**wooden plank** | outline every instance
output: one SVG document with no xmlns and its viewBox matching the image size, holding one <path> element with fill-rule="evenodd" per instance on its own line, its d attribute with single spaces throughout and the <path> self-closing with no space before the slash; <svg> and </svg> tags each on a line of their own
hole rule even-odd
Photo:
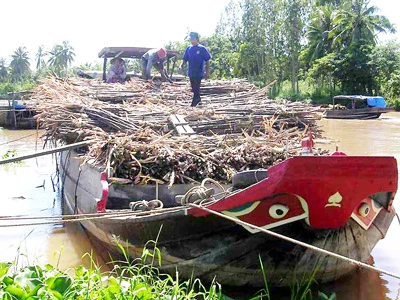
<svg viewBox="0 0 400 300">
<path fill-rule="evenodd" d="M 188 134 L 193 134 L 196 132 L 190 127 L 192 126 L 188 125 L 189 123 L 185 120 L 184 116 L 180 115 L 176 115 L 177 118 L 184 129 L 187 135 Z"/>
<path fill-rule="evenodd" d="M 195 132 L 188 123 L 189 124 L 182 115 L 178 115 L 172 114 L 174 115 L 170 115 L 169 119 L 180 136 L 181 135 L 187 135 L 194 134 Z"/>
</svg>

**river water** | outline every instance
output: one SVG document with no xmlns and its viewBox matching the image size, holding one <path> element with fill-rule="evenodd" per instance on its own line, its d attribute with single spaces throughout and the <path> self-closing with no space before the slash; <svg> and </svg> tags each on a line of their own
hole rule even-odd
<svg viewBox="0 0 400 300">
<path fill-rule="evenodd" d="M 334 140 L 330 145 L 316 145 L 334 152 L 336 145 L 339 145 L 339 150 L 349 155 L 361 155 L 394 156 L 400 165 L 400 113 L 390 113 L 382 115 L 379 119 L 371 120 L 332 120 L 324 119 L 319 122 L 323 130 L 323 134 L 326 138 Z M 360 271 L 349 277 L 324 287 L 328 290 L 335 291 L 338 295 L 338 299 L 361 299 L 365 300 L 400 299 L 400 280 L 384 275 L 380 275 L 371 271 Z M 395 217 L 385 239 L 381 240 L 372 251 L 372 261 L 375 266 L 400 275 L 400 227 L 399 222 Z M 394 206 L 400 213 L 400 192 L 398 192 L 394 202 Z"/>
<path fill-rule="evenodd" d="M 55 225 L 41 225 L 18 227 L 1 227 L 0 232 L 0 261 L 14 261 L 17 257 L 20 263 L 50 263 L 64 269 L 82 264 L 89 265 L 88 258 L 83 254 L 93 252 L 91 245 L 82 229 L 77 224 L 68 224 L 67 226 Z M 14 215 L 32 215 L 39 216 L 60 215 L 62 211 L 58 188 L 52 182 L 56 169 L 54 158 L 50 155 L 13 164 L 0 166 L 0 186 L 1 216 Z M 364 155 L 395 156 L 400 163 L 400 113 L 390 113 L 376 120 L 320 120 L 324 137 L 332 140 L 332 144 L 318 144 L 316 146 L 334 151 L 337 144 L 340 150 L 350 155 Z M 337 299 L 362 300 L 400 299 L 400 280 L 394 279 L 386 275 L 380 275 L 371 271 L 360 271 L 339 281 L 318 287 L 324 293 L 337 292 Z M 371 260 L 375 266 L 395 273 L 400 274 L 400 224 L 395 218 L 386 237 L 380 241 L 373 251 Z M 21 155 L 42 149 L 43 145 L 37 138 L 36 131 L 20 131 L 0 130 L 0 156 L 5 154 L 9 150 L 16 150 L 16 155 Z M 395 200 L 394 204 L 400 212 L 400 191 Z M 94 256 L 99 264 L 103 263 Z M 0 222 L 0 226 L 7 223 Z"/>
<path fill-rule="evenodd" d="M 83 230 L 76 224 L 69 224 L 65 225 L 39 225 L 19 227 L 0 227 L 0 261 L 17 261 L 22 265 L 35 262 L 42 264 L 49 263 L 64 269 L 82 264 L 87 265 L 89 261 L 89 256 L 81 257 L 86 253 L 91 253 L 92 249 Z M 0 166 L 0 189 L 1 216 L 58 216 L 62 214 L 62 209 L 55 175 L 56 167 L 54 156 L 49 155 L 14 163 Z M 15 155 L 22 155 L 43 149 L 43 142 L 36 137 L 44 133 L 31 130 L 4 130 L 0 131 L 0 157 L 9 151 L 16 151 Z M 10 222 L 0 221 L 0 226 L 10 224 Z M 31 219 L 26 221 L 14 221 L 20 222 L 32 223 Z"/>
</svg>

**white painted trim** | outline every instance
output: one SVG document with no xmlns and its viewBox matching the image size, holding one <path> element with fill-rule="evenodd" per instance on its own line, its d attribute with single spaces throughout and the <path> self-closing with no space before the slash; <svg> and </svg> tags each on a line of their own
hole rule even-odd
<svg viewBox="0 0 400 300">
<path fill-rule="evenodd" d="M 371 200 L 372 208 L 370 209 L 376 213 L 372 220 L 371 221 L 370 225 L 368 226 L 363 222 L 361 220 L 358 215 L 353 212 L 351 216 L 352 219 L 361 226 L 364 230 L 368 230 L 377 216 L 379 212 L 383 209 L 383 207 L 379 207 L 375 205 L 375 202 L 372 198 Z M 358 210 L 358 207 L 357 208 Z"/>
<path fill-rule="evenodd" d="M 227 211 L 222 211 L 223 214 L 232 217 L 237 217 L 249 214 L 250 213 L 256 209 L 257 207 L 261 202 L 262 201 L 256 201 L 249 207 L 243 210 L 237 212 Z"/>
<path fill-rule="evenodd" d="M 297 216 L 287 219 L 276 222 L 260 227 L 261 228 L 266 229 L 270 229 L 281 226 L 282 225 L 290 223 L 307 218 L 309 216 L 305 213 L 304 213 L 301 215 Z M 257 229 L 253 229 L 247 226 L 242 226 L 251 233 L 253 234 L 259 232 L 261 231 Z"/>
</svg>

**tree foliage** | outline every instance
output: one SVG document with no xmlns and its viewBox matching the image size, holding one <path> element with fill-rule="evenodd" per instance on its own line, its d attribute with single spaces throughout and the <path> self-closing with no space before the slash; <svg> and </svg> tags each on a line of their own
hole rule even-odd
<svg viewBox="0 0 400 300">
<path fill-rule="evenodd" d="M 4 58 L 0 58 L 0 82 L 4 82 L 7 81 L 8 76 L 8 72 L 5 59 Z"/>
<path fill-rule="evenodd" d="M 289 81 L 292 94 L 300 94 L 299 80 L 305 81 L 317 90 L 325 90 L 331 95 L 338 93 L 375 94 L 381 92 L 396 94 L 394 86 L 389 89 L 387 83 L 392 80 L 400 60 L 396 53 L 397 49 L 394 45 L 383 46 L 378 44 L 377 36 L 381 33 L 394 33 L 395 29 L 387 18 L 379 14 L 377 7 L 371 6 L 368 0 L 232 0 L 227 6 L 216 29 L 215 34 L 207 40 L 207 44 L 214 58 L 212 65 L 214 76 L 219 78 L 246 77 L 261 84 L 266 84 L 275 79 L 279 80 L 273 92 L 278 95 L 282 82 Z M 383 57 L 389 60 L 389 65 L 385 67 Z"/>
<path fill-rule="evenodd" d="M 57 44 L 53 46 L 53 47 L 49 52 L 49 58 L 48 62 L 50 67 L 52 67 L 55 73 L 60 77 L 66 77 L 68 74 L 68 68 L 74 60 L 75 55 L 74 48 L 70 45 L 68 41 L 63 41 L 62 44 Z"/>
<path fill-rule="evenodd" d="M 11 56 L 12 59 L 10 65 L 10 71 L 12 80 L 22 82 L 25 78 L 29 77 L 31 72 L 30 69 L 29 54 L 26 48 L 24 47 L 18 47 Z"/>
</svg>

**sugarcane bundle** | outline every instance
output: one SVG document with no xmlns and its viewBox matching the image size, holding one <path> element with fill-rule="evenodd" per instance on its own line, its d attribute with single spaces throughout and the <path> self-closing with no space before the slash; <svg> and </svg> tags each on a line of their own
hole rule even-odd
<svg viewBox="0 0 400 300">
<path fill-rule="evenodd" d="M 35 89 L 30 99 L 36 103 L 38 112 L 37 119 L 40 126 L 46 130 L 46 138 L 71 143 L 88 139 L 97 141 L 87 150 L 86 162 L 108 166 L 113 176 L 127 179 L 137 184 L 153 183 L 157 181 L 168 184 L 198 181 L 208 177 L 224 182 L 229 182 L 235 173 L 247 169 L 266 168 L 296 154 L 299 150 L 301 140 L 311 128 L 315 136 L 319 134 L 316 121 L 319 117 L 317 108 L 305 103 L 269 99 L 266 94 L 267 89 L 260 89 L 243 79 L 212 81 L 205 82 L 203 86 L 202 107 L 189 108 L 191 97 L 190 85 L 186 82 L 170 84 L 134 79 L 124 84 L 107 84 L 98 80 L 74 78 L 63 80 L 54 77 L 45 79 Z M 181 114 L 196 133 L 195 137 L 177 136 L 169 120 L 171 114 Z"/>
</svg>

